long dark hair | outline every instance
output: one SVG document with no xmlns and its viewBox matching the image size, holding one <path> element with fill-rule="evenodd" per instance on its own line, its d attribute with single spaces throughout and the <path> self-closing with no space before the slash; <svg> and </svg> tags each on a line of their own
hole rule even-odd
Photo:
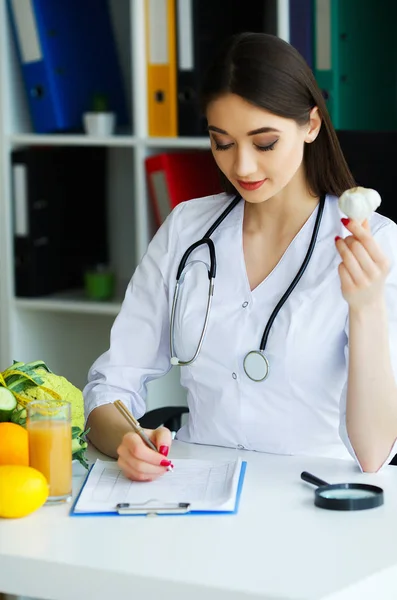
<svg viewBox="0 0 397 600">
<path fill-rule="evenodd" d="M 303 160 L 310 192 L 316 196 L 328 193 L 339 196 L 347 189 L 355 186 L 355 182 L 344 157 L 327 109 L 325 101 L 310 68 L 297 50 L 282 39 L 270 34 L 248 32 L 234 35 L 223 45 L 204 76 L 201 91 L 201 107 L 204 113 L 209 103 L 227 93 L 235 94 L 256 106 L 282 117 L 295 120 L 299 126 L 308 124 L 311 109 L 317 105 L 322 119 L 321 128 L 317 137 L 313 142 L 305 144 Z M 236 193 L 235 189 L 225 178 L 224 185 L 226 191 Z"/>
</svg>

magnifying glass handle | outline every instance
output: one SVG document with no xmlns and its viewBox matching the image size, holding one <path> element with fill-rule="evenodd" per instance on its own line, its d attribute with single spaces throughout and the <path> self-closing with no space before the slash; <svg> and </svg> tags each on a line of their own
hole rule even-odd
<svg viewBox="0 0 397 600">
<path fill-rule="evenodd" d="M 301 473 L 301 479 L 309 483 L 318 486 L 330 485 L 327 482 L 317 477 L 312 474 L 305 471 Z"/>
</svg>

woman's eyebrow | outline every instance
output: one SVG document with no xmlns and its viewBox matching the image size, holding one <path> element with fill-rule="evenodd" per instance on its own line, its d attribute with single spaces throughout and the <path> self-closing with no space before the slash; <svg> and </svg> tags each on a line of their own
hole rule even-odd
<svg viewBox="0 0 397 600">
<path fill-rule="evenodd" d="M 256 129 L 248 132 L 247 135 L 250 136 L 256 135 L 262 133 L 267 133 L 271 132 L 276 133 L 280 133 L 280 130 L 277 129 L 272 127 L 261 127 L 263 128 Z M 219 128 L 215 126 L 209 125 L 207 128 L 208 131 L 213 131 L 220 134 L 229 135 L 226 131 Z"/>
</svg>

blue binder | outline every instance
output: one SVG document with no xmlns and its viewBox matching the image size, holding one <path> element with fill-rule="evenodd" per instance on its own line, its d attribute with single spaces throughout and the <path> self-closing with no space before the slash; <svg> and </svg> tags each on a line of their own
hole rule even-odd
<svg viewBox="0 0 397 600">
<path fill-rule="evenodd" d="M 82 116 L 84 112 L 92 110 L 94 98 L 98 95 L 105 96 L 108 102 L 108 109 L 116 113 L 117 125 L 124 125 L 128 122 L 124 90 L 107 1 L 108 0 L 33 0 L 29 2 L 18 0 L 7 0 L 8 8 L 27 95 L 34 131 L 38 133 L 48 133 L 60 131 L 82 131 Z"/>
<path fill-rule="evenodd" d="M 309 66 L 313 69 L 314 35 L 314 13 L 313 0 L 289 0 L 289 7 L 290 35 L 290 42 L 301 54 L 305 59 Z"/>
</svg>

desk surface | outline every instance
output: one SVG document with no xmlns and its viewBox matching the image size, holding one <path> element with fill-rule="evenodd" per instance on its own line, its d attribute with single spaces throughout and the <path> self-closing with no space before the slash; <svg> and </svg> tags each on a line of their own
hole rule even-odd
<svg viewBox="0 0 397 600">
<path fill-rule="evenodd" d="M 147 599 L 172 600 L 246 600 L 250 599 L 283 600 L 364 600 L 368 598 L 395 599 L 397 594 L 397 467 L 388 467 L 379 474 L 361 474 L 353 462 L 318 458 L 288 457 L 173 442 L 170 457 L 221 458 L 239 455 L 248 462 L 238 515 L 135 517 L 69 517 L 70 505 L 44 507 L 22 520 L 0 520 L 0 591 L 52 600 L 68 600 L 85 597 L 105 600 L 135 596 Z M 346 512 L 329 511 L 314 507 L 314 487 L 299 480 L 301 470 L 307 470 L 329 482 L 354 481 L 378 484 L 385 489 L 385 505 L 368 511 Z M 75 465 L 74 494 L 80 489 L 86 471 L 79 465 Z M 90 460 L 102 455 L 90 449 Z"/>
</svg>

